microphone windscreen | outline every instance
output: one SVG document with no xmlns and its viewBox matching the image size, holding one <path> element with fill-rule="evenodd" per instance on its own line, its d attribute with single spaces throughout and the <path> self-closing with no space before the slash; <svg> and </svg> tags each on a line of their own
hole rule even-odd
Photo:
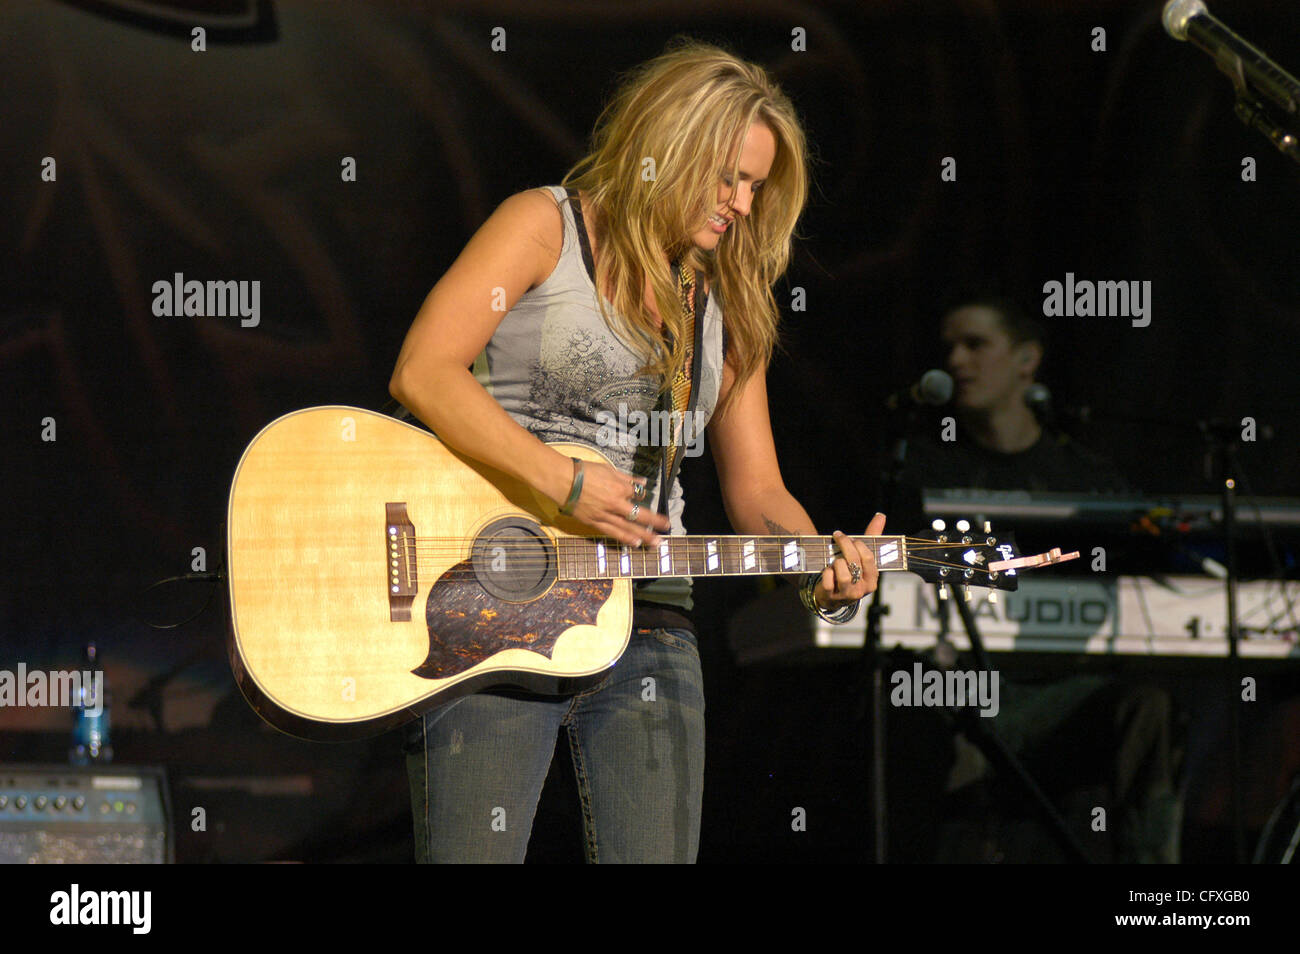
<svg viewBox="0 0 1300 954">
<path fill-rule="evenodd" d="M 917 392 L 920 403 L 932 406 L 940 406 L 947 403 L 951 399 L 954 388 L 954 382 L 950 375 L 941 370 L 934 369 L 925 373 L 920 380 Z"/>
<path fill-rule="evenodd" d="M 1026 389 L 1024 396 L 1025 403 L 1031 408 L 1045 408 L 1050 405 L 1051 397 L 1049 389 L 1043 384 L 1035 382 Z"/>
<path fill-rule="evenodd" d="M 1207 15 L 1208 11 L 1202 0 L 1169 0 L 1163 9 L 1162 20 L 1164 27 L 1171 37 L 1181 41 L 1187 41 L 1187 23 L 1192 17 L 1200 15 Z"/>
</svg>

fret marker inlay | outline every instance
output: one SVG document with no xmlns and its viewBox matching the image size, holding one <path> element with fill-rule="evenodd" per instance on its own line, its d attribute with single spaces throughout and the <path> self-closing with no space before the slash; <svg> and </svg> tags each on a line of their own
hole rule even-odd
<svg viewBox="0 0 1300 954">
<path fill-rule="evenodd" d="M 743 547 L 743 556 L 742 565 L 745 570 L 751 570 L 756 567 L 755 548 L 756 546 L 754 540 L 747 540 Z"/>
<path fill-rule="evenodd" d="M 793 540 L 786 543 L 784 548 L 783 565 L 784 569 L 793 569 L 799 567 L 801 558 L 800 555 L 798 542 Z"/>
<path fill-rule="evenodd" d="M 706 568 L 708 572 L 716 572 L 720 567 L 720 559 L 716 540 L 710 540 L 706 542 Z"/>
</svg>

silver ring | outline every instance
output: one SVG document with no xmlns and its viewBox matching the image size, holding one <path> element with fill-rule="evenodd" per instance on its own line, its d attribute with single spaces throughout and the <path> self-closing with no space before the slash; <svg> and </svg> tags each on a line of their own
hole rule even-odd
<svg viewBox="0 0 1300 954">
<path fill-rule="evenodd" d="M 634 504 L 630 513 L 627 518 L 631 522 L 635 522 L 640 509 L 639 504 Z"/>
<path fill-rule="evenodd" d="M 851 583 L 856 583 L 861 579 L 862 571 L 860 566 L 855 563 L 851 562 L 847 564 L 850 572 Z"/>
</svg>

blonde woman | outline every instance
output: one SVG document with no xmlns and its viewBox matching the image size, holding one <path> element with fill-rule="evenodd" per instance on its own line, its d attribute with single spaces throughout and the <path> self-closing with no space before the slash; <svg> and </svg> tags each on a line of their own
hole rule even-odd
<svg viewBox="0 0 1300 954">
<path fill-rule="evenodd" d="M 488 218 L 428 296 L 405 339 L 390 385 L 391 394 L 452 447 L 535 487 L 596 533 L 633 545 L 655 545 L 662 533 L 684 534 L 682 496 L 675 465 L 696 434 L 677 432 L 667 447 L 633 441 L 617 422 L 674 407 L 689 424 L 707 424 L 727 514 L 738 534 L 816 534 L 811 519 L 782 483 L 770 427 L 765 378 L 779 320 L 771 286 L 784 271 L 807 191 L 805 137 L 788 99 L 762 69 L 713 46 L 685 40 L 629 74 L 597 122 L 591 150 L 557 186 L 512 195 Z M 698 847 L 704 759 L 703 696 L 689 579 L 647 580 L 635 590 L 632 643 L 601 683 L 568 698 L 491 691 L 467 696 L 414 722 L 406 744 L 419 861 L 522 861 L 559 731 L 565 730 L 578 777 L 589 862 L 694 862 Z M 804 603 L 830 620 L 845 620 L 877 582 L 871 552 L 837 531 L 840 556 L 803 586 Z M 598 447 L 615 465 L 580 464 L 546 444 L 569 440 Z M 885 518 L 877 514 L 866 533 L 882 534 Z M 645 694 L 646 677 L 654 678 L 653 702 Z"/>
</svg>

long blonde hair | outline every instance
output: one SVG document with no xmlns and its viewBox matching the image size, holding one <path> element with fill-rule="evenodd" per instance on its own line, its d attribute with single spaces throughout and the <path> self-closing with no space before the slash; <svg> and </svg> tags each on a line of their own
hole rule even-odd
<svg viewBox="0 0 1300 954">
<path fill-rule="evenodd" d="M 729 354 L 737 374 L 726 405 L 752 373 L 765 373 L 776 340 L 779 314 L 771 287 L 788 266 L 792 236 L 807 199 L 808 183 L 806 139 L 791 102 L 763 69 L 713 45 L 687 38 L 672 42 L 666 52 L 629 72 L 596 122 L 591 151 L 566 174 L 562 185 L 584 191 L 597 211 L 598 253 L 596 288 L 609 291 L 616 314 L 608 314 L 603 294 L 596 295 L 606 322 L 645 358 L 643 373 L 658 375 L 664 388 L 685 361 L 685 317 L 668 262 L 682 258 L 707 280 L 723 307 Z M 721 167 L 732 148 L 738 156 L 746 134 L 753 123 L 762 123 L 772 131 L 778 148 L 763 189 L 755 192 L 748 217 L 737 215 L 713 252 L 701 251 L 691 240 L 715 207 Z M 657 309 L 674 345 L 668 351 L 643 297 L 647 272 Z M 738 186 L 738 157 L 729 180 Z"/>
</svg>

